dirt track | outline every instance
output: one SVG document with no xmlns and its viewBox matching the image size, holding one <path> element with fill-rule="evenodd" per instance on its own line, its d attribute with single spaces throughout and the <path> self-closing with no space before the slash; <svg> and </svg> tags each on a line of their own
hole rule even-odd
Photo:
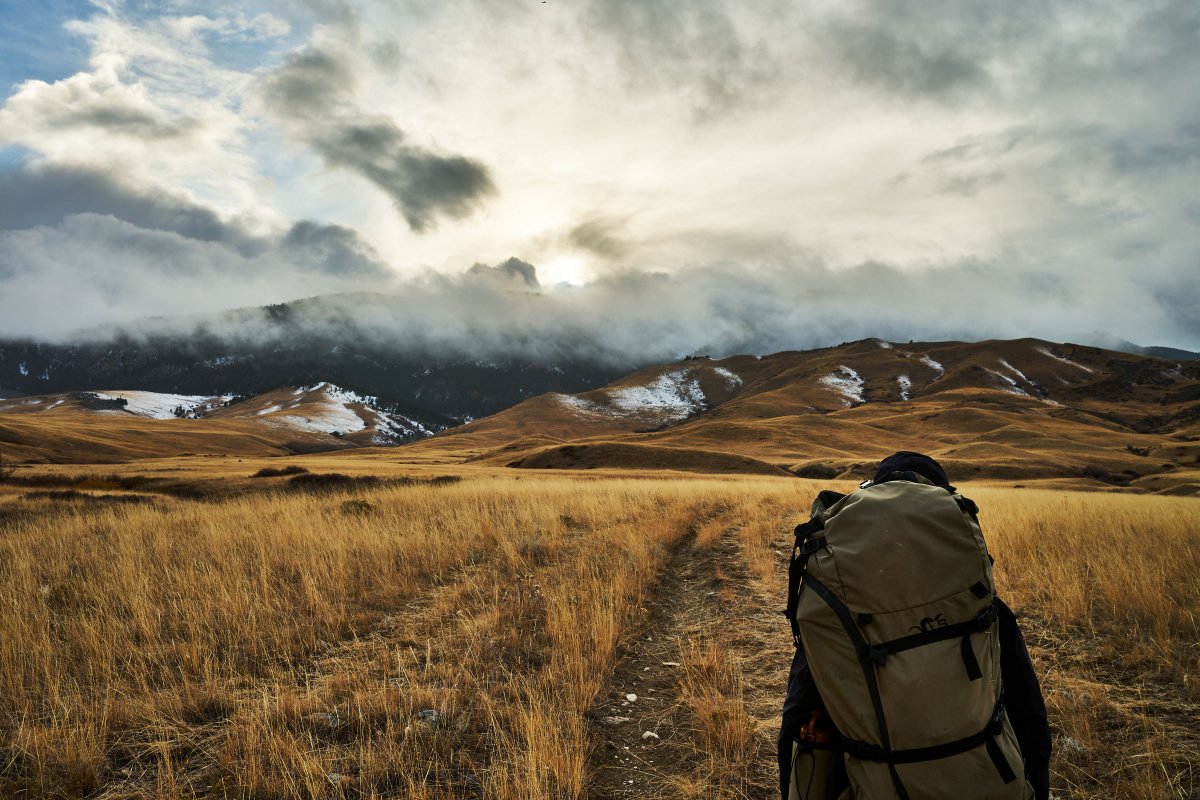
<svg viewBox="0 0 1200 800">
<path fill-rule="evenodd" d="M 778 609 L 783 601 L 747 573 L 736 529 L 730 526 L 710 548 L 699 546 L 694 532 L 675 548 L 658 584 L 646 599 L 642 623 L 623 649 L 617 668 L 589 720 L 594 745 L 590 760 L 593 778 L 590 799 L 710 797 L 759 798 L 772 796 L 775 787 L 774 754 L 778 711 L 785 687 L 792 647 Z M 711 708 L 718 718 L 729 709 L 720 705 L 721 698 L 731 705 L 744 705 L 747 716 L 739 724 L 750 734 L 745 748 L 723 759 L 704 745 L 704 713 Z M 714 648 L 725 657 L 741 685 L 714 677 L 696 665 Z M 699 695 L 705 688 L 713 691 L 719 699 Z M 643 737 L 647 731 L 660 738 Z M 625 699 L 635 693 L 636 702 Z"/>
</svg>

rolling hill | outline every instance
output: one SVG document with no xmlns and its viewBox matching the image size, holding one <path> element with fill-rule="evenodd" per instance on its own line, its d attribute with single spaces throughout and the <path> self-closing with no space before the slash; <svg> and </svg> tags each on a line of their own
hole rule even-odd
<svg viewBox="0 0 1200 800">
<path fill-rule="evenodd" d="M 628 467 L 636 462 L 629 449 L 646 448 L 646 466 L 661 460 L 651 454 L 665 447 L 685 453 L 734 455 L 810 477 L 865 477 L 867 464 L 899 449 L 918 449 L 936 456 L 957 476 L 1014 479 L 1082 478 L 1112 485 L 1159 481 L 1173 473 L 1192 482 L 1200 454 L 1200 365 L 1024 338 L 1014 341 L 901 343 L 866 340 L 824 349 L 712 360 L 696 359 L 640 370 L 604 388 L 579 394 L 545 394 L 485 419 L 452 429 L 410 448 L 463 452 L 473 461 L 509 466 Z M 703 470 L 704 458 L 695 457 L 695 469 Z M 569 447 L 574 458 L 561 457 Z"/>
<path fill-rule="evenodd" d="M 957 478 L 1084 481 L 1098 486 L 1184 493 L 1200 490 L 1200 362 L 1177 361 L 1033 339 L 1007 341 L 898 343 L 870 339 L 822 349 L 720 359 L 697 357 L 638 370 L 600 388 L 576 393 L 547 392 L 491 415 L 435 434 L 428 424 L 376 399 L 325 382 L 275 389 L 249 397 L 101 390 L 21 397 L 0 402 L 0 448 L 11 461 L 108 462 L 208 454 L 266 457 L 340 450 L 339 459 L 547 470 L 671 470 L 802 476 L 822 479 L 867 477 L 872 462 L 899 449 L 917 449 L 935 455 Z"/>
</svg>

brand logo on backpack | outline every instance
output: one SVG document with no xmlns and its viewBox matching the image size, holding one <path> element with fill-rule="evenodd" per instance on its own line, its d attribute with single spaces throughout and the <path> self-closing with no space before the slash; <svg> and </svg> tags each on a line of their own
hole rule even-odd
<svg viewBox="0 0 1200 800">
<path fill-rule="evenodd" d="M 948 623 L 943 614 L 939 613 L 934 617 L 926 617 L 922 619 L 919 625 L 911 626 L 909 630 L 915 633 L 921 633 L 930 631 L 935 628 L 946 627 Z"/>
</svg>

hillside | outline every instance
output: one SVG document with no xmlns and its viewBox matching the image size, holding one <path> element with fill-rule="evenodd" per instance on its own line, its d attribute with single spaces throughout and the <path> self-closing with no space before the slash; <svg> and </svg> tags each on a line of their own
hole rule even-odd
<svg viewBox="0 0 1200 800">
<path fill-rule="evenodd" d="M 1141 482 L 1161 488 L 1163 476 L 1174 474 L 1192 483 L 1200 451 L 1200 364 L 1132 355 L 1083 346 L 1024 339 L 973 343 L 945 342 L 899 344 L 868 340 L 817 350 L 711 360 L 697 359 L 641 370 L 603 388 L 579 394 L 547 394 L 410 447 L 466 453 L 473 461 L 514 466 L 545 463 L 546 454 L 568 444 L 593 448 L 602 443 L 623 443 L 619 467 L 630 467 L 630 447 L 675 448 L 692 452 L 717 452 L 748 457 L 810 477 L 864 476 L 864 465 L 898 449 L 919 449 L 937 456 L 957 476 L 1015 479 L 1086 478 L 1113 485 Z M 588 467 L 604 466 L 603 460 L 590 454 Z"/>
<path fill-rule="evenodd" d="M 0 401 L 0 448 L 12 461 L 109 462 L 200 454 L 266 457 L 399 445 L 359 455 L 372 461 L 544 469 L 668 470 L 797 475 L 822 479 L 867 477 L 870 463 L 898 449 L 930 452 L 960 478 L 1086 481 L 1097 486 L 1186 493 L 1200 491 L 1200 364 L 1030 339 L 980 342 L 891 343 L 873 339 L 823 349 L 721 359 L 695 358 L 638 370 L 598 389 L 577 393 L 547 392 L 498 413 L 436 434 L 421 418 L 405 415 L 395 405 L 324 382 L 274 389 L 251 397 L 102 390 L 30 396 Z"/>
<path fill-rule="evenodd" d="M 62 343 L 0 338 L 0 398 L 88 391 L 106 386 L 183 395 L 257 395 L 287 386 L 307 386 L 327 381 L 366 396 L 434 431 L 499 412 L 521 401 L 549 391 L 579 392 L 615 379 L 625 370 L 591 360 L 554 352 L 534 358 L 504 347 L 504 342 L 481 342 L 473 353 L 437 340 L 436 331 L 406 332 L 408 323 L 393 296 L 371 293 L 320 296 L 272 306 L 244 308 L 190 317 L 153 318 L 81 332 Z"/>
<path fill-rule="evenodd" d="M 269 456 L 338 450 L 359 446 L 393 445 L 431 433 L 421 423 L 378 406 L 376 398 L 366 397 L 325 382 L 311 386 L 279 389 L 249 398 L 229 396 L 175 395 L 136 390 L 80 392 L 0 400 L 0 449 L 14 460 L 64 462 L 121 462 L 135 459 L 187 455 Z"/>
</svg>

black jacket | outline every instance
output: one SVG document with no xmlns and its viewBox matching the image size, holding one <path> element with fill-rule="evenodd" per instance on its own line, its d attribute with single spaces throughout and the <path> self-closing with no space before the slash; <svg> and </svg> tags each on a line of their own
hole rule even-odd
<svg viewBox="0 0 1200 800">
<path fill-rule="evenodd" d="M 1052 744 L 1047 714 L 1038 681 L 1014 613 L 997 597 L 1001 676 L 1004 688 L 1005 708 L 1023 755 L 1026 775 L 1034 790 L 1037 800 L 1049 800 L 1049 766 Z M 789 781 L 793 742 L 799 729 L 808 719 L 814 709 L 824 707 L 811 673 L 802 647 L 797 647 L 790 671 L 778 745 L 781 798 L 788 800 Z"/>
</svg>

